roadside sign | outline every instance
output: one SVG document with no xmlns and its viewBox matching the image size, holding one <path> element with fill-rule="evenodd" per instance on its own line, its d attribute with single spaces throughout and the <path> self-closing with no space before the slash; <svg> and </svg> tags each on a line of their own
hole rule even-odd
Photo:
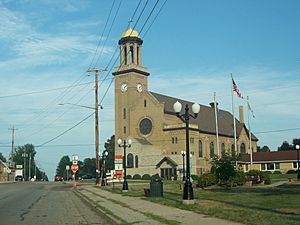
<svg viewBox="0 0 300 225">
<path fill-rule="evenodd" d="M 78 169 L 78 165 L 76 164 L 72 164 L 71 169 L 73 172 L 74 173 L 76 173 Z"/>
<path fill-rule="evenodd" d="M 70 166 L 68 165 L 66 165 L 66 170 L 70 170 Z"/>
</svg>

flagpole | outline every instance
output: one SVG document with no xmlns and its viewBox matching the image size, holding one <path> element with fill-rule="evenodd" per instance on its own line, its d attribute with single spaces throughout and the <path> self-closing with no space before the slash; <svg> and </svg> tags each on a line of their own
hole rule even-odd
<svg viewBox="0 0 300 225">
<path fill-rule="evenodd" d="M 218 128 L 218 120 L 217 109 L 216 96 L 216 92 L 214 92 L 214 99 L 213 97 L 214 105 L 215 120 L 216 130 L 216 134 L 217 146 L 218 158 L 220 158 L 220 154 L 221 156 L 220 151 L 219 139 Z"/>
<path fill-rule="evenodd" d="M 248 116 L 248 122 L 249 138 L 249 143 L 250 159 L 250 170 L 252 170 L 253 160 L 252 144 L 251 137 L 250 119 L 250 107 L 249 100 L 249 96 L 247 96 L 247 100 Z"/>
<path fill-rule="evenodd" d="M 237 145 L 236 130 L 236 126 L 235 115 L 234 104 L 233 89 L 233 81 L 231 87 L 232 104 L 232 106 L 233 119 L 234 131 L 234 148 L 236 149 L 234 149 L 236 156 L 235 154 L 236 160 L 236 168 L 237 166 Z M 232 82 L 233 80 L 232 74 L 231 73 Z"/>
</svg>

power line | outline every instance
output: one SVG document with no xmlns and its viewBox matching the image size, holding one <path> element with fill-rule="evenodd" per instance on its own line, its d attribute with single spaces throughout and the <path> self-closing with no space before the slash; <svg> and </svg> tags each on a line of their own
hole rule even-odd
<svg viewBox="0 0 300 225">
<path fill-rule="evenodd" d="M 104 45 L 105 46 L 109 36 L 110 36 L 111 31 L 114 24 L 116 18 L 118 14 L 119 10 L 121 6 L 122 0 L 121 0 L 119 4 L 114 17 L 111 25 L 105 40 L 103 44 L 99 55 L 95 63 L 95 68 L 98 63 L 102 55 L 104 49 Z"/>
<path fill-rule="evenodd" d="M 144 38 L 152 26 L 156 20 L 158 16 L 161 12 L 167 1 L 168 0 L 164 0 L 166 1 L 164 2 L 156 15 L 148 28 L 144 34 L 143 37 Z"/>
<path fill-rule="evenodd" d="M 288 128 L 286 129 L 274 130 L 264 131 L 256 132 L 255 134 L 272 133 L 279 132 L 291 131 L 296 130 L 300 130 L 300 128 Z"/>
<path fill-rule="evenodd" d="M 38 146 L 43 146 L 62 136 L 63 135 L 74 128 L 79 125 L 94 114 L 95 112 L 90 115 L 82 120 L 81 121 L 70 128 L 66 130 L 60 134 L 46 142 Z M 144 6 L 135 24 L 131 33 L 133 32 L 133 31 L 140 19 L 149 1 L 150 0 L 147 0 L 147 1 Z M 113 82 L 113 79 L 112 79 L 102 98 L 99 104 L 101 105 Z M 104 79 L 105 80 L 110 73 L 117 61 L 120 56 L 120 54 L 119 54 L 115 61 L 113 65 L 107 74 Z M 138 8 L 140 3 L 139 3 L 137 8 Z M 136 9 L 134 13 L 135 15 L 136 11 Z M 148 19 L 147 21 L 143 24 L 147 23 Z M 101 85 L 103 83 L 102 81 Z M 111 63 L 111 60 L 110 61 Z"/>
<path fill-rule="evenodd" d="M 36 146 L 39 147 L 40 147 L 45 145 L 55 140 L 60 137 L 66 133 L 79 125 L 88 119 L 96 113 L 94 112 L 92 113 L 80 121 L 70 128 L 61 133 L 53 138 L 39 145 Z"/>
<path fill-rule="evenodd" d="M 41 90 L 39 91 L 27 92 L 15 94 L 10 95 L 0 96 L 0 99 L 7 98 L 17 97 L 29 95 L 40 94 L 44 93 L 51 92 L 59 90 L 71 88 L 72 87 L 81 86 L 93 83 L 94 82 L 85 82 L 87 83 L 83 83 L 75 85 L 66 86 L 57 88 Z"/>
<path fill-rule="evenodd" d="M 98 49 L 102 41 L 104 33 L 106 29 L 109 19 L 115 3 L 115 0 L 114 0 L 111 7 L 107 18 L 106 21 L 105 25 L 100 38 L 97 46 L 95 51 L 91 62 L 89 68 L 90 69 L 93 63 L 95 58 L 98 51 Z"/>
</svg>

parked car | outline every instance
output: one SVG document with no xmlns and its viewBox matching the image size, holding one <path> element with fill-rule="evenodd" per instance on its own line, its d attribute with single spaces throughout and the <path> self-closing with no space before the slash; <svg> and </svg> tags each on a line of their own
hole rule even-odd
<svg viewBox="0 0 300 225">
<path fill-rule="evenodd" d="M 81 180 L 93 179 L 93 176 L 91 175 L 84 175 L 80 177 L 80 181 Z"/>
<path fill-rule="evenodd" d="M 63 181 L 63 177 L 59 175 L 56 175 L 54 179 L 54 181 Z"/>
<path fill-rule="evenodd" d="M 23 181 L 24 180 L 22 175 L 18 175 L 15 177 L 15 181 Z"/>
</svg>

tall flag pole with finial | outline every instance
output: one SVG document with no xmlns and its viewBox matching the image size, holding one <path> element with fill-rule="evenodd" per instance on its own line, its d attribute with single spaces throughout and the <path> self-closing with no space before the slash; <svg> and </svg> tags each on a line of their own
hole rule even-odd
<svg viewBox="0 0 300 225">
<path fill-rule="evenodd" d="M 234 147 L 235 149 L 234 150 L 237 157 L 237 145 L 236 128 L 235 111 L 234 108 L 234 101 L 233 92 L 236 92 L 237 96 L 240 98 L 244 99 L 243 95 L 242 95 L 237 86 L 233 78 L 232 74 L 231 73 L 232 85 L 231 93 L 232 97 L 232 107 L 233 117 L 234 133 Z M 237 159 L 236 161 L 236 167 L 237 165 Z"/>
<path fill-rule="evenodd" d="M 251 113 L 253 118 L 255 118 L 254 114 L 249 102 L 249 96 L 247 96 L 247 101 L 248 117 L 248 122 L 249 138 L 249 143 L 250 159 L 250 170 L 252 170 L 253 161 L 253 157 L 252 142 L 251 132 L 250 121 L 250 113 Z"/>
</svg>

